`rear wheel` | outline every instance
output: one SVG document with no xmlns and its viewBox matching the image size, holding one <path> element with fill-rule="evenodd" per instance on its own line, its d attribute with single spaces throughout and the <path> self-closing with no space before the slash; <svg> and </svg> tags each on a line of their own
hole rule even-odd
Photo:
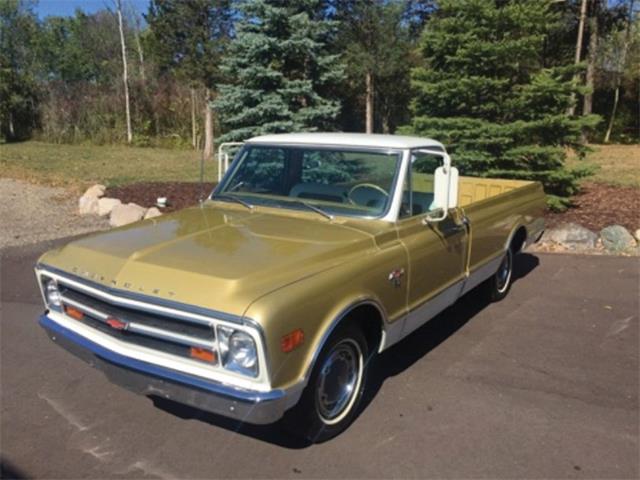
<svg viewBox="0 0 640 480">
<path fill-rule="evenodd" d="M 506 252 L 504 257 L 496 273 L 487 280 L 486 286 L 488 293 L 489 299 L 494 302 L 499 301 L 506 297 L 511 287 L 512 282 L 514 253 L 511 247 Z"/>
<path fill-rule="evenodd" d="M 319 356 L 313 370 L 306 388 L 298 404 L 285 414 L 284 423 L 287 430 L 312 442 L 317 443 L 328 440 L 345 430 L 357 416 L 367 378 L 369 348 L 363 333 L 355 325 L 346 325 L 332 334 Z"/>
</svg>

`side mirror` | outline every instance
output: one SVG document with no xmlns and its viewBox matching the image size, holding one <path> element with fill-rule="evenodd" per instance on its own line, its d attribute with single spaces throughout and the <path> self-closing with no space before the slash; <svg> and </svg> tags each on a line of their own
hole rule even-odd
<svg viewBox="0 0 640 480">
<path fill-rule="evenodd" d="M 457 207 L 458 195 L 458 186 L 459 174 L 458 169 L 447 164 L 437 168 L 434 177 L 434 200 L 432 204 L 433 211 L 425 218 L 427 223 L 438 222 L 443 220 L 447 217 L 448 209 Z"/>
</svg>

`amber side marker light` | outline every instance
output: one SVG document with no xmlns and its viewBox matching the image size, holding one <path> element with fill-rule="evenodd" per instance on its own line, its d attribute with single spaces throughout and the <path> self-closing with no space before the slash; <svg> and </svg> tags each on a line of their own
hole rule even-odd
<svg viewBox="0 0 640 480">
<path fill-rule="evenodd" d="M 281 342 L 281 350 L 285 353 L 290 352 L 296 348 L 304 342 L 304 334 L 302 329 L 297 329 L 282 337 Z"/>
<path fill-rule="evenodd" d="M 84 317 L 84 313 L 81 311 L 73 307 L 67 305 L 67 306 L 64 307 L 65 313 L 69 316 L 77 320 L 82 320 Z"/>
<path fill-rule="evenodd" d="M 216 357 L 216 353 L 212 351 L 203 348 L 195 347 L 190 347 L 190 356 L 193 358 L 204 361 L 210 363 L 215 363 L 217 359 Z"/>
</svg>

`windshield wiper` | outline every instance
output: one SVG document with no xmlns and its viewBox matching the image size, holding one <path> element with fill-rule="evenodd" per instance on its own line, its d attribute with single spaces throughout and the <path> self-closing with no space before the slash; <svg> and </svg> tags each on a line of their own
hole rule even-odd
<svg viewBox="0 0 640 480">
<path fill-rule="evenodd" d="M 297 200 L 293 202 L 296 204 L 302 205 L 308 208 L 325 217 L 330 220 L 332 220 L 335 218 L 334 215 L 330 214 L 316 206 L 306 202 L 299 200 Z"/>
<path fill-rule="evenodd" d="M 233 195 L 219 194 L 213 196 L 213 199 L 228 200 L 234 201 L 244 206 L 250 210 L 254 210 L 254 205 L 251 204 Z"/>
</svg>

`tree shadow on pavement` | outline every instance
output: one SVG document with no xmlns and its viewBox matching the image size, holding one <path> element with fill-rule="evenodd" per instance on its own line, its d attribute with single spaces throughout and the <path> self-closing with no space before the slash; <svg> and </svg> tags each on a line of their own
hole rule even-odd
<svg viewBox="0 0 640 480">
<path fill-rule="evenodd" d="M 380 390 L 386 379 L 400 374 L 433 350 L 461 328 L 490 303 L 480 287 L 466 294 L 453 305 L 429 321 L 406 338 L 381 354 L 375 361 L 375 366 L 370 373 L 361 411 L 368 406 Z M 288 435 L 277 423 L 272 425 L 255 425 L 247 424 L 158 397 L 152 397 L 153 402 L 156 407 L 181 418 L 203 421 L 211 425 L 290 449 L 301 449 L 310 446 L 310 442 Z M 527 275 L 539 265 L 538 257 L 527 253 L 516 256 L 517 260 L 514 265 L 513 282 Z"/>
</svg>

